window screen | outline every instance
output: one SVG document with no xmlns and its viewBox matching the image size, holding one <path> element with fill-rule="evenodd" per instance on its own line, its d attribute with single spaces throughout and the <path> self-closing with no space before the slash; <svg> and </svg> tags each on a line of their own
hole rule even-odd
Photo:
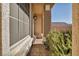
<svg viewBox="0 0 79 59">
<path fill-rule="evenodd" d="M 29 35 L 29 16 L 27 14 L 19 5 L 15 4 L 10 4 L 10 45 L 12 45 L 21 40 L 28 35 Z M 27 10 L 27 9 L 26 8 L 26 10 Z"/>
</svg>

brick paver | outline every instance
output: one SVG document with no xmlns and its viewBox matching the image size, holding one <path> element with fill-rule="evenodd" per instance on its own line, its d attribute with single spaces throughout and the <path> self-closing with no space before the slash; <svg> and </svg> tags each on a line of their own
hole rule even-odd
<svg viewBox="0 0 79 59">
<path fill-rule="evenodd" d="M 44 45 L 42 44 L 33 44 L 33 45 L 28 55 L 29 56 L 48 56 L 48 51 L 46 50 Z"/>
</svg>

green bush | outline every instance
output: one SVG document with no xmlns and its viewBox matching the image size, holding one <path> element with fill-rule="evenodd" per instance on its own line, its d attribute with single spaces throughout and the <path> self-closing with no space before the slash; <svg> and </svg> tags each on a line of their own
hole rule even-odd
<svg viewBox="0 0 79 59">
<path fill-rule="evenodd" d="M 46 38 L 46 41 L 44 43 L 46 47 L 50 52 L 49 55 L 58 56 L 71 56 L 72 54 L 72 31 L 70 30 L 66 32 L 60 32 L 54 31 L 50 31 Z"/>
</svg>

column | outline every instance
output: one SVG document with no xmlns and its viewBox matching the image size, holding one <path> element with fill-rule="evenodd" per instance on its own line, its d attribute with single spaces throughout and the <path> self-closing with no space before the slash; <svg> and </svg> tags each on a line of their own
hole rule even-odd
<svg viewBox="0 0 79 59">
<path fill-rule="evenodd" d="M 0 2 L 0 57 L 2 54 L 2 16 L 1 13 L 2 15 L 2 10 L 1 6 L 2 6 Z"/>
<path fill-rule="evenodd" d="M 9 33 L 10 35 L 9 30 L 9 13 L 10 15 L 9 11 L 10 12 L 9 8 L 9 4 L 5 3 L 3 3 L 2 5 L 1 3 L 2 9 L 2 55 L 8 55 L 6 56 L 10 55 L 10 36 Z"/>
<path fill-rule="evenodd" d="M 72 20 L 73 18 L 72 23 L 73 21 L 72 26 L 72 55 L 75 56 L 79 56 L 79 4 L 72 4 Z"/>
<path fill-rule="evenodd" d="M 30 18 L 29 25 L 30 29 L 29 27 L 29 31 L 30 37 L 32 33 L 31 34 L 32 30 L 31 32 L 32 27 L 31 29 L 32 25 L 31 27 L 32 21 L 32 15 L 31 17 L 32 13 L 31 15 L 32 12 L 31 7 L 32 9 L 31 4 L 31 2 L 29 7 L 30 7 L 29 11 L 30 9 L 30 15 L 29 13 Z"/>
</svg>

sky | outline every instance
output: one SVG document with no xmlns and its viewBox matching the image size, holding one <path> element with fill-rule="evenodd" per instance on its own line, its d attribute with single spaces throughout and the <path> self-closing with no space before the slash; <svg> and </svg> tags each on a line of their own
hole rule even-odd
<svg viewBox="0 0 79 59">
<path fill-rule="evenodd" d="M 51 21 L 54 22 L 64 22 L 70 24 L 72 23 L 72 4 L 70 3 L 56 3 L 51 10 L 51 16 L 52 14 Z"/>
</svg>

